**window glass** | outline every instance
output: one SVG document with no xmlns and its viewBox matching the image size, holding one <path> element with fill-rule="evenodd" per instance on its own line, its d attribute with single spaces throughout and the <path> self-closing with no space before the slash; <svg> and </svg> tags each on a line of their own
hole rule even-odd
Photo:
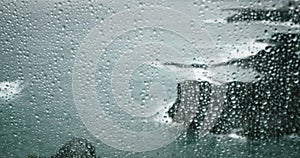
<svg viewBox="0 0 300 158">
<path fill-rule="evenodd" d="M 73 1 L 69 0 L 41 0 L 19 1 L 5 0 L 0 3 L 0 157 L 122 157 L 289 157 L 299 157 L 300 101 L 300 0 L 294 0 L 188 0 L 184 1 L 174 0 L 167 1 L 151 0 L 124 1 L 96 0 Z"/>
</svg>

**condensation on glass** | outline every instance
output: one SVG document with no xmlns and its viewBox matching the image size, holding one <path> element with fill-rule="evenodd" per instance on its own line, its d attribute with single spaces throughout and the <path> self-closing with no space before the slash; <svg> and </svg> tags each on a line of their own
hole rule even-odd
<svg viewBox="0 0 300 158">
<path fill-rule="evenodd" d="M 21 1 L 5 0 L 0 3 L 0 157 L 51 157 L 55 158 L 82 157 L 241 157 L 299 157 L 300 101 L 300 0 L 222 0 L 152 1 L 148 0 L 130 1 L 97 1 L 43 0 Z"/>
</svg>

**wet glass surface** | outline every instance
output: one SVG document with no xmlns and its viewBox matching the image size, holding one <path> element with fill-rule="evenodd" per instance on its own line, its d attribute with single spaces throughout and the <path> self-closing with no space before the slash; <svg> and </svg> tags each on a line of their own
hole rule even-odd
<svg viewBox="0 0 300 158">
<path fill-rule="evenodd" d="M 248 1 L 244 0 L 178 1 L 67 1 L 59 0 L 11 1 L 0 1 L 0 128 L 0 157 L 129 157 L 295 157 L 299 157 L 300 93 L 299 73 L 300 69 L 300 8 L 298 0 L 292 1 L 258 0 Z"/>
</svg>

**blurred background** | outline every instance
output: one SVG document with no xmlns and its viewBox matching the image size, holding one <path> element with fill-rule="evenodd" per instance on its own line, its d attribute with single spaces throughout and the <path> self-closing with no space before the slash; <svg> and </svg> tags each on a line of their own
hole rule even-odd
<svg viewBox="0 0 300 158">
<path fill-rule="evenodd" d="M 272 10 L 289 7 L 289 2 L 283 0 L 279 1 L 275 0 L 208 0 L 196 1 L 192 0 L 182 1 L 178 0 L 162 1 L 111 1 L 107 0 L 101 1 L 39 0 L 21 1 L 5 0 L 0 2 L 0 88 L 0 157 L 6 158 L 11 157 L 26 157 L 30 155 L 38 155 L 48 157 L 52 155 L 66 142 L 75 137 L 83 137 L 89 140 L 95 147 L 98 156 L 103 157 L 300 157 L 299 150 L 300 146 L 299 137 L 294 134 L 285 136 L 279 139 L 265 140 L 249 140 L 245 137 L 238 136 L 233 133 L 225 134 L 209 134 L 204 137 L 199 137 L 184 133 L 175 141 L 165 147 L 156 150 L 138 153 L 118 150 L 108 146 L 98 140 L 88 131 L 77 113 L 72 92 L 72 71 L 74 60 L 82 42 L 86 37 L 91 29 L 102 23 L 109 17 L 123 11 L 140 7 L 157 6 L 171 8 L 187 14 L 197 22 L 204 26 L 215 42 L 217 48 L 221 49 L 226 59 L 247 57 L 255 54 L 269 44 L 255 41 L 259 39 L 268 39 L 275 33 L 299 33 L 300 26 L 299 22 L 290 20 L 283 21 L 269 20 L 259 20 L 243 18 L 230 20 L 228 18 L 240 12 L 229 8 L 252 8 L 264 10 Z M 299 17 L 299 10 L 293 14 Z"/>
</svg>

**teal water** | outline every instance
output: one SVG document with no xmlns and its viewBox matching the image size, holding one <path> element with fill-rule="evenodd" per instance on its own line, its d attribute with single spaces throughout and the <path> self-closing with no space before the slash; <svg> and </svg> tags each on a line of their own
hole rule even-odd
<svg viewBox="0 0 300 158">
<path fill-rule="evenodd" d="M 124 5 L 112 3 L 96 3 L 91 5 L 87 2 L 66 2 L 60 3 L 53 1 L 21 2 L 0 1 L 0 8 L 0 40 L 1 44 L 0 51 L 0 82 L 20 80 L 22 85 L 13 99 L 0 99 L 0 157 L 25 157 L 30 154 L 35 154 L 43 156 L 51 156 L 67 141 L 75 137 L 85 137 L 96 147 L 97 155 L 104 157 L 275 157 L 300 157 L 299 150 L 299 137 L 288 136 L 279 140 L 269 141 L 254 141 L 232 138 L 228 135 L 222 136 L 210 135 L 195 139 L 193 135 L 184 134 L 174 142 L 163 148 L 148 152 L 136 153 L 121 151 L 108 146 L 96 139 L 85 127 L 77 113 L 72 92 L 72 69 L 77 50 L 91 28 L 101 23 L 102 19 L 124 9 Z M 291 28 L 284 26 L 273 26 L 257 23 L 250 27 L 247 23 L 227 24 L 213 22 L 205 24 L 209 32 L 218 45 L 226 45 L 251 40 L 257 37 L 269 36 L 273 32 L 290 30 L 296 32 L 300 29 L 296 27 Z M 225 7 L 234 4 L 238 6 L 242 2 L 236 3 L 231 1 L 219 3 L 206 3 L 209 9 L 203 9 L 201 5 L 197 6 L 188 0 L 181 5 L 175 1 L 161 5 L 166 6 L 170 5 L 184 12 L 183 6 L 188 6 L 192 9 L 186 9 L 187 13 L 196 16 L 199 21 L 203 18 L 210 19 L 226 17 L 225 13 L 215 11 L 217 5 Z M 138 6 L 138 3 L 132 3 L 131 6 Z"/>
</svg>

